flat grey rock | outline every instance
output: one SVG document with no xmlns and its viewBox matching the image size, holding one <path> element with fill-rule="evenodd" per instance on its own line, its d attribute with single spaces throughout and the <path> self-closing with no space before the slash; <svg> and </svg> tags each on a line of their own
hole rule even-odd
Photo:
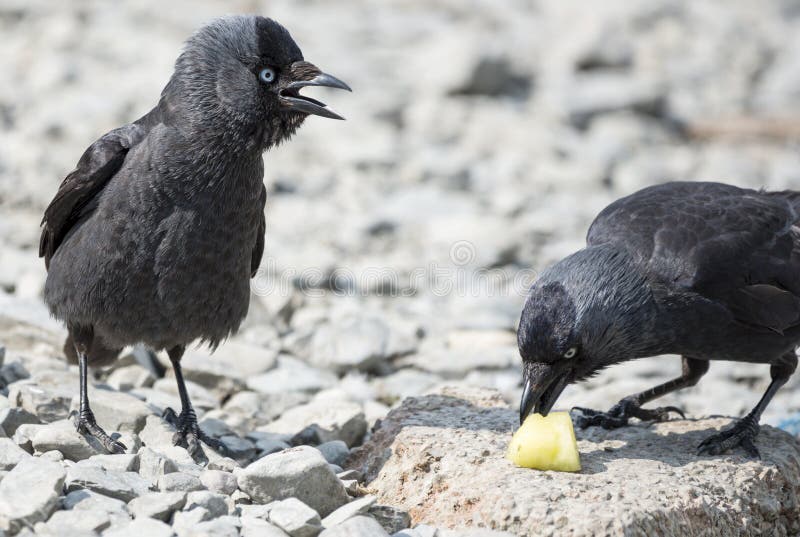
<svg viewBox="0 0 800 537">
<path fill-rule="evenodd" d="M 0 427 L 7 437 L 12 437 L 20 425 L 25 424 L 39 424 L 41 422 L 37 416 L 29 412 L 23 408 L 3 408 L 0 412 Z"/>
<path fill-rule="evenodd" d="M 270 522 L 277 526 L 287 533 L 292 537 L 316 537 L 323 529 L 319 514 L 313 509 L 296 498 L 289 498 L 284 500 L 276 502 L 271 508 L 269 515 Z"/>
<path fill-rule="evenodd" d="M 89 398 L 92 410 L 98 423 L 102 425 L 108 432 L 123 432 L 139 433 L 144 426 L 147 416 L 152 415 L 152 411 L 141 399 L 129 394 L 109 389 L 89 388 Z M 77 411 L 79 402 L 77 394 L 73 399 L 71 405 L 71 410 Z"/>
<path fill-rule="evenodd" d="M 350 450 L 345 442 L 341 440 L 334 440 L 320 444 L 316 447 L 323 455 L 329 463 L 341 466 L 349 456 Z"/>
<path fill-rule="evenodd" d="M 289 537 L 288 534 L 276 526 L 265 520 L 257 518 L 242 518 L 241 535 L 243 537 Z"/>
<path fill-rule="evenodd" d="M 127 502 L 138 496 L 144 494 L 150 490 L 150 483 L 135 472 L 126 472 L 110 471 L 96 465 L 83 461 L 72 466 L 67 470 L 66 489 L 69 492 L 82 489 L 87 489 Z"/>
<path fill-rule="evenodd" d="M 83 511 L 102 512 L 126 518 L 130 518 L 130 514 L 126 503 L 118 499 L 86 489 L 81 489 L 67 493 L 61 501 L 62 507 L 67 510 Z"/>
<path fill-rule="evenodd" d="M 205 488 L 199 478 L 193 475 L 182 472 L 174 472 L 163 475 L 158 479 L 157 486 L 160 491 L 166 492 L 175 491 L 188 492 L 202 490 Z"/>
<path fill-rule="evenodd" d="M 632 426 L 608 431 L 597 428 L 576 431 L 583 469 L 578 473 L 543 472 L 515 467 L 505 456 L 508 443 L 519 422 L 518 412 L 507 405 L 495 390 L 463 388 L 445 388 L 440 393 L 407 400 L 385 419 L 353 463 L 365 472 L 366 486 L 377 493 L 379 503 L 409 510 L 414 525 L 424 523 L 440 527 L 461 528 L 479 525 L 516 534 L 564 533 L 578 536 L 604 534 L 612 535 L 691 534 L 696 527 L 713 528 L 709 535 L 738 534 L 745 519 L 751 533 L 791 534 L 800 528 L 800 514 L 794 509 L 781 509 L 788 495 L 800 495 L 800 477 L 790 461 L 800 458 L 800 444 L 787 434 L 764 425 L 756 442 L 763 460 L 750 460 L 736 452 L 720 457 L 696 456 L 696 447 L 702 440 L 731 421 L 727 419 L 681 420 Z M 453 509 L 454 504 L 469 505 L 469 509 Z"/>
<path fill-rule="evenodd" d="M 355 516 L 366 513 L 376 502 L 377 498 L 372 495 L 368 495 L 356 499 L 340 507 L 323 519 L 322 522 L 323 527 L 328 528 L 335 526 L 342 523 L 346 520 Z"/>
<path fill-rule="evenodd" d="M 174 512 L 182 509 L 186 502 L 187 493 L 176 491 L 174 492 L 149 492 L 130 500 L 127 505 L 128 510 L 137 518 L 147 517 L 168 522 Z"/>
<path fill-rule="evenodd" d="M 360 515 L 348 519 L 339 525 L 325 529 L 320 535 L 320 537 L 389 537 L 389 535 L 375 519 L 366 516 Z"/>
<path fill-rule="evenodd" d="M 197 508 L 202 508 L 206 510 L 210 518 L 216 518 L 228 514 L 228 506 L 224 495 L 205 490 L 201 491 L 192 491 L 187 494 L 185 504 L 183 508 L 184 511 L 190 511 Z"/>
<path fill-rule="evenodd" d="M 295 497 L 317 511 L 322 516 L 326 516 L 349 500 L 342 484 L 331 470 L 319 451 L 308 446 L 302 446 L 270 455 L 256 461 L 237 473 L 239 488 L 248 494 L 255 502 L 263 503 Z"/>
<path fill-rule="evenodd" d="M 0 521 L 5 527 L 0 529 L 15 531 L 24 526 L 31 526 L 36 523 L 46 520 L 57 507 L 65 480 L 66 474 L 60 463 L 43 460 L 31 457 L 20 462 L 0 481 Z"/>
<path fill-rule="evenodd" d="M 298 406 L 286 411 L 281 417 L 258 429 L 268 432 L 287 434 L 295 434 L 312 425 L 317 429 L 318 439 L 322 442 L 341 440 L 351 447 L 360 443 L 366 432 L 367 424 L 362 407 L 357 403 L 341 400 L 316 399 L 306 404 Z"/>
<path fill-rule="evenodd" d="M 84 435 L 78 432 L 72 420 L 67 419 L 54 422 L 37 429 L 31 440 L 32 447 L 40 453 L 52 450 L 60 451 L 68 459 L 77 462 L 99 454 L 106 454 L 104 448 L 93 438 Z"/>
<path fill-rule="evenodd" d="M 173 533 L 172 528 L 164 522 L 148 518 L 141 518 L 132 521 L 124 526 L 108 529 L 103 534 L 104 537 L 172 537 Z"/>
<path fill-rule="evenodd" d="M 202 484 L 210 491 L 225 495 L 230 495 L 237 489 L 238 485 L 235 475 L 233 473 L 223 471 L 210 469 L 212 470 L 206 470 L 200 474 L 199 478 Z"/>
<path fill-rule="evenodd" d="M 45 525 L 50 531 L 57 535 L 68 535 L 74 533 L 89 532 L 101 532 L 106 529 L 111 525 L 111 520 L 107 512 L 101 511 L 82 510 L 78 511 L 74 510 L 62 510 L 54 512 L 48 520 Z"/>
<path fill-rule="evenodd" d="M 10 470 L 23 460 L 32 456 L 16 444 L 12 439 L 6 438 L 0 438 L 0 470 Z"/>
</svg>

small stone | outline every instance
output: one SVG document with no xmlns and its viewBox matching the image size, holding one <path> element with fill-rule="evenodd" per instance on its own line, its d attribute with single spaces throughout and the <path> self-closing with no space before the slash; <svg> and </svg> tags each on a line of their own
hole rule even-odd
<svg viewBox="0 0 800 537">
<path fill-rule="evenodd" d="M 254 444 L 248 440 L 239 437 L 234 435 L 226 435 L 219 438 L 226 448 L 225 451 L 232 458 L 238 461 L 249 461 L 253 459 L 256 452 L 256 448 Z"/>
<path fill-rule="evenodd" d="M 6 436 L 11 437 L 14 435 L 20 425 L 27 424 L 40 424 L 41 422 L 37 416 L 22 408 L 3 408 L 0 412 L 0 427 L 4 431 Z"/>
<path fill-rule="evenodd" d="M 348 519 L 341 524 L 324 530 L 319 537 L 389 537 L 389 535 L 379 523 L 374 519 L 363 515 L 359 515 Z"/>
<path fill-rule="evenodd" d="M 189 492 L 186 498 L 186 502 L 183 508 L 184 511 L 189 511 L 198 508 L 204 508 L 208 513 L 210 518 L 215 518 L 228 514 L 228 508 L 225 496 L 213 492 L 205 491 L 197 491 Z"/>
<path fill-rule="evenodd" d="M 207 469 L 212 470 L 218 470 L 226 472 L 233 472 L 237 468 L 242 467 L 236 461 L 228 457 L 222 457 L 210 460 L 207 466 Z"/>
<path fill-rule="evenodd" d="M 299 391 L 306 392 L 315 392 L 333 386 L 337 383 L 337 376 L 331 372 L 314 368 L 299 360 L 286 357 L 279 357 L 277 367 L 265 373 L 248 378 L 247 385 L 249 389 L 268 395 Z"/>
<path fill-rule="evenodd" d="M 349 455 L 350 451 L 346 443 L 340 440 L 332 440 L 334 441 L 325 442 L 317 446 L 317 449 L 322 453 L 324 457 L 329 463 L 341 466 L 345 461 Z"/>
<path fill-rule="evenodd" d="M 156 380 L 148 370 L 140 365 L 136 364 L 127 366 L 120 367 L 111 372 L 106 381 L 108 385 L 121 392 L 127 392 L 136 388 L 151 387 Z"/>
<path fill-rule="evenodd" d="M 360 482 L 363 478 L 363 474 L 359 470 L 353 469 L 349 469 L 337 474 L 337 477 L 342 480 L 354 480 Z"/>
<path fill-rule="evenodd" d="M 14 442 L 21 448 L 27 452 L 32 454 L 34 451 L 32 439 L 39 430 L 47 426 L 43 425 L 27 424 L 22 424 L 17 429 L 13 436 Z"/>
<path fill-rule="evenodd" d="M 138 454 L 128 453 L 122 454 L 102 454 L 91 456 L 86 460 L 109 471 L 126 472 L 135 472 L 139 470 L 139 458 Z"/>
<path fill-rule="evenodd" d="M 204 486 L 198 477 L 182 472 L 172 472 L 164 475 L 158 478 L 157 485 L 159 490 L 164 492 L 175 491 L 189 492 L 203 490 Z"/>
<path fill-rule="evenodd" d="M 115 515 L 124 515 L 125 518 L 130 518 L 128 508 L 125 502 L 90 490 L 80 489 L 68 493 L 61 501 L 63 508 L 69 510 L 102 512 Z"/>
<path fill-rule="evenodd" d="M 144 536 L 151 537 L 172 537 L 173 533 L 172 528 L 163 522 L 149 518 L 139 518 L 121 527 L 118 527 L 107 530 L 103 533 L 103 537 L 140 537 Z"/>
<path fill-rule="evenodd" d="M 148 406 L 140 399 L 130 394 L 106 389 L 89 389 L 89 398 L 92 410 L 98 423 L 102 425 L 107 431 L 113 431 L 139 433 L 145 425 L 145 419 L 153 413 Z M 79 406 L 79 397 L 75 397 L 72 402 L 71 410 L 77 411 Z"/>
<path fill-rule="evenodd" d="M 347 495 L 340 481 L 330 469 L 324 458 L 317 449 L 302 446 L 263 457 L 237 473 L 237 479 L 240 489 L 249 494 L 254 501 L 263 503 L 295 497 L 315 510 L 322 516 L 326 516 L 340 506 L 347 502 Z"/>
<path fill-rule="evenodd" d="M 173 516 L 172 522 L 173 528 L 178 535 L 182 535 L 184 532 L 188 532 L 191 528 L 204 521 L 211 520 L 211 516 L 205 508 L 197 507 L 189 511 L 178 511 Z"/>
<path fill-rule="evenodd" d="M 82 533 L 101 532 L 110 526 L 111 521 L 107 513 L 100 511 L 88 511 L 63 510 L 54 512 L 44 526 L 57 535 L 68 535 L 72 533 Z"/>
<path fill-rule="evenodd" d="M 175 492 L 150 492 L 131 500 L 128 504 L 128 509 L 136 518 L 147 517 L 156 519 L 168 522 L 174 512 L 182 509 L 186 502 L 187 494 L 184 492 L 177 491 Z"/>
<path fill-rule="evenodd" d="M 58 500 L 66 477 L 66 473 L 60 464 L 31 457 L 20 462 L 12 469 L 0 483 L 0 519 L 3 525 L 7 525 L 6 529 L 13 533 L 23 526 L 30 526 L 38 522 L 46 520 L 58 505 Z"/>
<path fill-rule="evenodd" d="M 329 323 L 324 323 L 315 330 L 311 340 L 309 358 L 313 365 L 341 373 L 357 368 L 364 370 L 374 370 L 386 359 L 391 333 L 389 326 L 380 318 L 360 315 L 348 315 Z"/>
<path fill-rule="evenodd" d="M 74 377 L 74 384 L 71 380 L 70 375 L 62 375 L 67 378 L 56 379 L 50 376 L 45 378 L 29 379 L 16 382 L 9 386 L 9 399 L 13 406 L 20 407 L 47 423 L 68 418 L 70 411 L 70 404 L 78 382 L 77 376 Z"/>
<path fill-rule="evenodd" d="M 71 420 L 60 420 L 41 427 L 36 431 L 31 441 L 32 445 L 36 452 L 41 453 L 52 450 L 60 451 L 67 459 L 74 461 L 81 461 L 95 455 L 106 453 L 105 449 L 92 437 L 80 434 Z"/>
<path fill-rule="evenodd" d="M 213 469 L 204 471 L 199 477 L 202 484 L 209 490 L 220 494 L 229 495 L 233 493 L 236 490 L 238 486 L 236 478 L 232 473 Z"/>
<path fill-rule="evenodd" d="M 284 413 L 281 417 L 258 429 L 269 432 L 294 434 L 314 424 L 320 443 L 335 440 L 342 440 L 351 447 L 359 444 L 365 435 L 367 428 L 367 423 L 362 409 L 359 404 L 347 401 L 338 400 L 316 399 L 308 403 L 291 409 Z"/>
<path fill-rule="evenodd" d="M 39 455 L 40 458 L 56 462 L 60 462 L 65 459 L 63 454 L 60 451 L 52 450 L 51 451 L 47 451 Z"/>
<path fill-rule="evenodd" d="M 391 506 L 383 505 L 373 505 L 368 509 L 368 514 L 376 519 L 385 530 L 390 533 L 394 533 L 403 529 L 410 527 L 411 523 L 411 517 L 406 511 Z"/>
<path fill-rule="evenodd" d="M 340 524 L 352 517 L 366 513 L 375 503 L 377 499 L 374 495 L 368 495 L 352 501 L 340 507 L 322 520 L 322 524 L 326 529 Z"/>
<path fill-rule="evenodd" d="M 146 480 L 134 472 L 122 472 L 110 471 L 85 461 L 70 467 L 67 472 L 66 490 L 70 491 L 82 489 L 88 489 L 126 502 L 149 491 L 150 485 Z"/>
<path fill-rule="evenodd" d="M 159 478 L 165 475 L 178 471 L 178 467 L 174 461 L 168 457 L 146 446 L 139 449 L 139 474 L 152 483 L 158 483 Z"/>
<path fill-rule="evenodd" d="M 285 441 L 273 438 L 264 438 L 256 441 L 256 447 L 261 457 L 282 451 L 291 447 L 289 443 Z"/>
<path fill-rule="evenodd" d="M 257 518 L 249 518 L 242 517 L 241 537 L 289 537 L 288 534 L 276 526 L 265 520 Z"/>
<path fill-rule="evenodd" d="M 31 455 L 20 447 L 12 440 L 8 438 L 0 438 L 0 470 L 10 470 L 23 460 L 31 457 Z"/>
<path fill-rule="evenodd" d="M 239 529 L 234 520 L 228 517 L 221 517 L 212 520 L 201 522 L 178 533 L 179 537 L 240 537 Z"/>
<path fill-rule="evenodd" d="M 248 494 L 241 490 L 237 489 L 230 496 L 231 500 L 233 501 L 234 505 L 243 505 L 248 506 L 252 504 L 252 500 Z"/>
<path fill-rule="evenodd" d="M 315 537 L 323 530 L 319 515 L 316 511 L 301 501 L 295 498 L 288 498 L 288 499 L 277 502 L 272 506 L 269 515 L 270 522 L 281 528 L 292 537 Z"/>
</svg>

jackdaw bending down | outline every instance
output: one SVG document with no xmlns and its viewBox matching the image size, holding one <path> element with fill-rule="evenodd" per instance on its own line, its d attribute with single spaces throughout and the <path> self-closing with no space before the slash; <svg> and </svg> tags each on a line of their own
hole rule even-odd
<svg viewBox="0 0 800 537">
<path fill-rule="evenodd" d="M 708 370 L 711 359 L 769 364 L 772 382 L 754 409 L 730 428 L 701 442 L 698 453 L 720 454 L 740 445 L 750 456 L 759 456 L 755 443 L 761 415 L 778 389 L 787 382 L 797 366 L 796 347 L 800 342 L 800 193 L 755 191 L 717 183 L 674 182 L 647 188 L 611 204 L 600 213 L 588 231 L 587 246 L 545 270 L 530 290 L 519 324 L 518 341 L 524 369 L 524 387 L 520 405 L 521 421 L 533 410 L 546 416 L 567 384 L 589 378 L 605 367 L 637 358 L 666 354 L 681 354 L 683 367 L 681 377 L 623 399 L 606 412 L 578 408 L 577 425 L 614 428 L 626 425 L 630 417 L 659 421 L 667 419 L 670 412 L 683 413 L 675 407 L 644 409 L 642 405 L 670 392 L 696 384 Z"/>
<path fill-rule="evenodd" d="M 125 446 L 109 437 L 95 421 L 87 395 L 87 366 L 100 366 L 116 359 L 124 346 L 141 343 L 155 350 L 166 349 L 174 369 L 182 407 L 180 415 L 167 408 L 164 416 L 176 425 L 175 442 L 196 453 L 199 439 L 218 449 L 221 445 L 201 432 L 182 377 L 180 361 L 187 345 L 201 339 L 213 348 L 238 329 L 249 308 L 250 280 L 259 266 L 264 247 L 266 193 L 262 152 L 289 138 L 309 114 L 342 120 L 322 103 L 298 93 L 305 86 L 325 86 L 349 90 L 349 86 L 304 60 L 302 53 L 286 29 L 271 19 L 255 16 L 236 16 L 218 19 L 190 36 L 156 107 L 136 121 L 108 132 L 86 150 L 74 171 L 67 176 L 45 212 L 39 252 L 48 268 L 44 297 L 52 314 L 66 324 L 69 334 L 64 351 L 80 364 L 80 402 L 77 429 L 95 437 L 111 452 L 123 452 Z"/>
</svg>

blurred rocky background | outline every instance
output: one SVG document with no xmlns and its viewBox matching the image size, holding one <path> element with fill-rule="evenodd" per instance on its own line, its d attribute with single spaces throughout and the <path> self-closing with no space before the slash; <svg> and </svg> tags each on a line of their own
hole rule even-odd
<svg viewBox="0 0 800 537">
<path fill-rule="evenodd" d="M 2 504 L 25 480 L 0 481 L 0 515 L 11 516 L 10 528 L 52 532 L 70 522 L 88 531 L 123 530 L 132 512 L 168 522 L 158 531 L 191 534 L 202 521 L 221 531 L 246 531 L 245 518 L 278 526 L 291 535 L 312 535 L 334 505 L 305 497 L 305 506 L 283 505 L 273 521 L 266 510 L 245 517 L 237 506 L 274 498 L 252 480 L 231 473 L 248 470 L 292 444 L 321 444 L 325 459 L 339 467 L 394 405 L 445 384 L 494 388 L 513 406 L 519 396 L 519 364 L 514 330 L 526 291 L 537 271 L 582 246 L 588 223 L 606 204 L 641 187 L 669 180 L 720 180 L 747 187 L 800 188 L 800 7 L 796 0 L 735 1 L 617 0 L 595 3 L 567 0 L 139 1 L 133 2 L 0 0 L 0 351 L 1 407 L 9 471 L 30 453 L 43 453 L 68 471 L 61 481 L 47 484 L 33 516 Z M 62 361 L 63 332 L 39 301 L 46 273 L 37 251 L 41 213 L 85 148 L 105 131 L 143 115 L 155 104 L 185 37 L 213 17 L 243 11 L 273 17 L 289 28 L 308 60 L 348 82 L 355 92 L 326 99 L 347 123 L 310 118 L 291 142 L 264 155 L 268 190 L 266 255 L 254 283 L 250 313 L 242 331 L 212 356 L 198 348 L 184 360 L 204 429 L 227 443 L 233 455 L 202 468 L 168 445 L 156 413 L 177 402 L 173 378 L 158 379 L 130 354 L 97 376 L 92 402 L 101 425 L 121 432 L 132 452 L 130 463 L 106 462 L 64 422 L 77 399 L 77 370 Z M 716 362 L 699 385 L 663 400 L 684 407 L 690 416 L 742 415 L 757 402 L 770 380 L 767 366 Z M 662 357 L 621 365 L 584 384 L 568 388 L 558 406 L 608 407 L 620 398 L 678 375 L 680 359 Z M 356 517 L 342 535 L 378 535 L 369 523 L 378 519 L 389 534 L 411 525 L 401 513 L 369 505 L 350 509 Z M 795 378 L 775 397 L 763 420 L 776 425 L 800 411 L 800 377 Z M 67 513 L 83 500 L 97 518 L 49 516 L 54 509 Z M 358 474 L 339 474 L 351 496 L 364 496 Z M 302 472 L 317 468 L 313 454 L 303 459 Z M 424 528 L 408 536 L 434 536 L 435 528 Z"/>
</svg>

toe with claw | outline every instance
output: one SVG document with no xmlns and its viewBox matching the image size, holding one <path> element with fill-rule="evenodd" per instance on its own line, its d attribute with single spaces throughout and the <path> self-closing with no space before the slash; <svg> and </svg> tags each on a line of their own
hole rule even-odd
<svg viewBox="0 0 800 537">
<path fill-rule="evenodd" d="M 108 452 L 114 454 L 123 454 L 128 449 L 123 443 L 115 440 L 104 431 L 101 427 L 97 425 L 93 412 L 89 409 L 83 409 L 75 418 L 75 425 L 78 432 L 82 434 L 86 434 L 96 439 L 104 448 Z"/>
<path fill-rule="evenodd" d="M 760 429 L 758 423 L 751 419 L 747 418 L 743 418 L 730 428 L 707 438 L 698 447 L 698 455 L 720 455 L 736 447 L 740 447 L 752 458 L 760 459 L 760 455 L 759 451 L 755 445 L 755 439 Z"/>
<path fill-rule="evenodd" d="M 607 412 L 603 412 L 587 408 L 575 407 L 571 409 L 582 413 L 575 417 L 576 424 L 582 429 L 592 426 L 600 426 L 606 429 L 612 429 L 622 427 L 628 424 L 630 418 L 634 417 L 644 421 L 652 421 L 659 422 L 669 420 L 671 411 L 685 418 L 684 412 L 680 409 L 673 406 L 661 407 L 653 409 L 644 409 L 635 400 L 626 398 L 615 405 Z"/>
<path fill-rule="evenodd" d="M 176 432 L 173 438 L 173 444 L 179 446 L 186 447 L 187 451 L 193 456 L 199 453 L 201 441 L 212 449 L 220 453 L 225 453 L 226 449 L 223 443 L 216 439 L 211 437 L 201 430 L 198 424 L 196 415 L 193 409 L 185 410 L 178 414 L 171 408 L 164 409 L 163 416 L 165 420 L 176 428 Z"/>
</svg>

